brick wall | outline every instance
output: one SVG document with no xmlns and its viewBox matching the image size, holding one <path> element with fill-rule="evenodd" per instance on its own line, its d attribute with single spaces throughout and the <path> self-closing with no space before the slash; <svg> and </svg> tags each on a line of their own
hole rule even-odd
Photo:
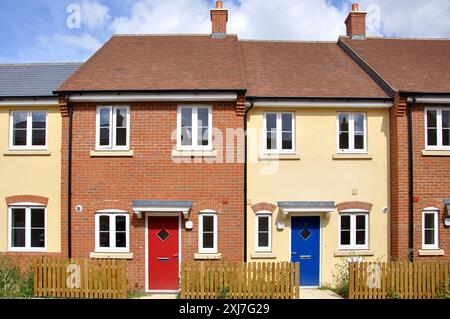
<svg viewBox="0 0 450 319">
<path fill-rule="evenodd" d="M 427 207 L 435 207 L 439 209 L 439 216 L 438 220 L 439 230 L 439 248 L 444 250 L 446 255 L 438 258 L 443 259 L 450 260 L 450 228 L 444 226 L 443 222 L 444 217 L 447 213 L 443 203 L 443 198 L 450 198 L 450 157 L 423 156 L 422 152 L 425 148 L 425 122 L 424 117 L 425 105 L 416 105 L 413 109 L 413 124 L 414 170 L 414 195 L 418 197 L 418 201 L 414 206 L 414 238 L 415 256 L 417 256 L 417 250 L 422 248 L 422 210 Z M 426 257 L 419 257 L 420 260 Z"/>
<path fill-rule="evenodd" d="M 74 257 L 89 257 L 89 253 L 95 250 L 94 214 L 98 207 L 115 209 L 131 208 L 131 201 L 140 199 L 157 200 L 191 200 L 195 203 L 190 216 L 195 228 L 189 232 L 182 227 L 182 260 L 192 259 L 198 248 L 198 211 L 207 208 L 219 210 L 218 215 L 218 250 L 225 260 L 243 260 L 244 177 L 244 163 L 238 163 L 189 163 L 175 164 L 172 160 L 171 153 L 176 142 L 171 139 L 172 132 L 176 127 L 177 103 L 131 103 L 131 133 L 130 144 L 135 156 L 128 158 L 90 158 L 90 152 L 95 149 L 95 126 L 96 104 L 74 104 L 73 127 L 73 172 L 72 223 L 72 245 Z M 130 250 L 135 256 L 128 264 L 129 274 L 129 288 L 140 290 L 145 289 L 145 218 L 139 219 L 130 212 Z M 236 109 L 236 103 L 213 103 L 213 126 L 223 131 L 224 137 L 226 128 L 243 128 L 243 117 Z M 63 142 L 63 156 L 62 206 L 63 215 L 67 210 L 67 143 Z M 63 129 L 63 141 L 67 140 L 69 118 L 65 117 Z M 82 205 L 85 209 L 80 213 L 74 212 L 75 205 Z M 242 140 L 240 144 L 235 142 L 235 148 L 244 146 Z"/>
<path fill-rule="evenodd" d="M 408 145 L 408 132 L 407 125 L 408 121 L 406 111 L 406 100 L 397 96 L 394 98 L 394 105 L 390 111 L 390 160 L 391 164 L 390 173 L 390 200 L 391 204 L 390 211 L 390 240 L 391 256 L 395 259 L 404 259 L 408 258 L 409 250 L 408 236 L 409 214 L 409 207 L 408 186 L 409 182 Z"/>
<path fill-rule="evenodd" d="M 443 226 L 443 218 L 446 213 L 443 203 L 443 198 L 450 198 L 450 157 L 425 157 L 422 153 L 425 147 L 424 105 L 416 105 L 413 111 L 414 186 L 414 196 L 418 196 L 418 202 L 414 203 L 414 255 L 417 260 L 427 259 L 431 257 L 419 257 L 418 252 L 422 246 L 422 210 L 427 207 L 439 207 L 439 248 L 445 250 L 446 256 L 433 258 L 450 260 L 450 229 Z M 409 230 L 409 206 L 408 187 L 409 183 L 408 158 L 408 120 L 406 112 L 406 99 L 397 96 L 391 112 L 391 138 L 390 142 L 391 150 L 391 214 L 391 256 L 395 259 L 407 259 L 409 250 L 408 238 Z"/>
</svg>

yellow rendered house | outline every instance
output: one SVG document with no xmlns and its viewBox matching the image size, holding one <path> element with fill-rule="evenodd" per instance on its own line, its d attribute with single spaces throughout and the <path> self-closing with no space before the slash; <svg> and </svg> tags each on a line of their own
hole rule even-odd
<svg viewBox="0 0 450 319">
<path fill-rule="evenodd" d="M 53 90 L 73 73 L 81 65 L 77 64 L 25 64 L 21 65 L 0 65 L 0 174 L 1 178 L 0 189 L 0 254 L 6 254 L 12 257 L 41 255 L 46 254 L 58 254 L 62 253 L 61 186 L 61 115 L 57 97 L 53 95 Z"/>
<path fill-rule="evenodd" d="M 260 60 L 247 63 L 249 76 L 256 74 L 268 82 L 249 79 L 254 85 L 249 87 L 247 110 L 247 217 L 246 221 L 247 243 L 247 261 L 289 261 L 300 262 L 300 282 L 303 287 L 312 287 L 334 284 L 333 275 L 346 258 L 355 258 L 367 260 L 387 260 L 389 252 L 389 223 L 388 219 L 389 199 L 389 109 L 392 105 L 383 91 L 349 58 L 339 53 L 337 45 L 332 43 L 273 42 L 261 43 L 249 42 L 245 50 L 265 52 L 252 55 Z M 290 56 L 281 56 L 287 49 L 289 45 Z"/>
</svg>

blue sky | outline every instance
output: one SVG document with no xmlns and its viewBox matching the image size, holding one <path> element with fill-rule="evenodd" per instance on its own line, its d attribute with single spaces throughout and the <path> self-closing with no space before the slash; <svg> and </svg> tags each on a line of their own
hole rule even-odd
<svg viewBox="0 0 450 319">
<path fill-rule="evenodd" d="M 87 59 L 114 33 L 206 33 L 210 31 L 209 9 L 214 6 L 214 0 L 9 0 L 0 0 L 0 63 L 54 62 L 83 61 Z M 336 40 L 339 35 L 345 33 L 344 21 L 352 2 L 347 0 L 225 0 L 225 7 L 230 10 L 229 32 L 238 34 L 240 38 L 298 40 Z M 375 36 L 415 37 L 450 37 L 450 0 L 359 0 L 361 9 L 368 11 L 368 34 Z M 66 11 L 70 5 L 76 5 L 80 10 L 80 28 L 69 28 L 66 21 L 71 14 Z"/>
</svg>

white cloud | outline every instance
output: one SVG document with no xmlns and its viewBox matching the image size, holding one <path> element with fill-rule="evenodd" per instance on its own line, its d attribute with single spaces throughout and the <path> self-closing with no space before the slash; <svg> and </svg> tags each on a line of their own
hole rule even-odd
<svg viewBox="0 0 450 319">
<path fill-rule="evenodd" d="M 78 36 L 74 35 L 58 34 L 47 36 L 41 36 L 37 38 L 38 50 L 40 55 L 45 55 L 45 60 L 66 61 L 64 60 L 73 61 L 80 61 L 85 60 L 91 56 L 93 52 L 97 51 L 101 47 L 102 43 L 97 39 L 86 33 L 84 33 Z"/>
<path fill-rule="evenodd" d="M 163 1 L 157 0 L 142 0 L 133 2 L 130 16 L 121 16 L 114 18 L 109 27 L 115 33 L 130 34 L 139 33 L 208 33 L 210 28 L 209 7 L 205 1 L 201 0 L 167 0 Z"/>
<path fill-rule="evenodd" d="M 237 33 L 240 38 L 273 39 L 336 40 L 339 35 L 345 34 L 345 28 L 344 21 L 351 7 L 351 0 L 344 0 L 339 7 L 333 6 L 330 0 L 273 0 L 269 1 L 253 0 L 241 0 L 238 5 L 233 0 L 224 1 L 224 7 L 230 10 L 228 27 L 229 33 Z M 367 35 L 439 37 L 450 37 L 450 1 L 446 0 L 359 0 L 361 10 L 368 10 Z M 204 0 L 139 0 L 133 2 L 129 15 L 116 17 L 111 22 L 109 28 L 115 33 L 209 33 L 211 28 L 209 12 L 212 3 Z"/>
<path fill-rule="evenodd" d="M 360 0 L 362 10 L 374 5 L 379 6 L 381 23 L 380 27 L 368 31 L 369 35 L 376 35 L 382 32 L 387 36 L 408 37 L 450 37 L 450 1 L 446 0 L 398 0 L 394 1 L 390 0 Z"/>
<path fill-rule="evenodd" d="M 98 29 L 105 26 L 111 18 L 109 11 L 110 11 L 108 7 L 103 5 L 96 1 L 85 0 L 81 4 L 81 23 L 90 29 Z"/>
<path fill-rule="evenodd" d="M 75 49 L 86 50 L 90 51 L 99 49 L 98 48 L 102 45 L 97 39 L 86 33 L 81 34 L 83 35 L 77 36 L 73 35 L 55 34 L 51 36 L 44 36 L 38 37 L 38 41 L 41 46 L 62 46 L 60 45 L 68 46 Z"/>
</svg>

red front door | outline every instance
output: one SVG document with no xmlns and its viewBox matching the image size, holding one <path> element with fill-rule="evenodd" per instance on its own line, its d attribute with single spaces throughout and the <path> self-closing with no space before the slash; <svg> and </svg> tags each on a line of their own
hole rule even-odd
<svg viewBox="0 0 450 319">
<path fill-rule="evenodd" d="M 149 290 L 179 290 L 179 240 L 178 217 L 148 217 L 148 286 Z"/>
</svg>

